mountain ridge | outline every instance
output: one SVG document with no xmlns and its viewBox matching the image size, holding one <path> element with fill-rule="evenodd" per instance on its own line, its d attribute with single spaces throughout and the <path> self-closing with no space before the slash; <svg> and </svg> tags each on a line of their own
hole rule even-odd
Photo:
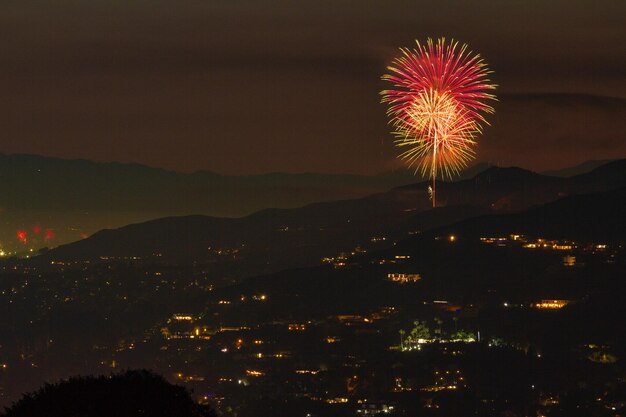
<svg viewBox="0 0 626 417">
<path fill-rule="evenodd" d="M 379 216 L 406 217 L 401 211 L 414 209 L 419 212 L 429 209 L 428 181 L 418 181 L 407 171 L 366 178 L 362 177 L 308 173 L 287 175 L 272 173 L 256 176 L 251 180 L 234 177 L 223 177 L 218 174 L 181 174 L 156 168 L 146 168 L 138 164 L 102 163 L 79 160 L 67 165 L 65 161 L 52 158 L 26 155 L 10 156 L 0 154 L 0 204 L 3 221 L 0 225 L 0 248 L 6 252 L 53 247 L 79 240 L 98 231 L 165 217 L 198 214 L 216 217 L 240 218 L 252 215 L 256 218 L 275 215 L 290 209 L 302 208 L 310 218 L 322 216 L 312 213 L 320 203 L 336 202 L 334 209 L 327 209 L 329 218 L 341 213 L 346 219 L 351 209 L 356 213 L 363 210 L 359 205 L 371 205 Z M 466 170 L 473 176 L 453 182 L 437 182 L 438 200 L 445 206 L 463 206 L 486 207 L 496 210 L 511 210 L 554 199 L 569 192 L 589 190 L 602 182 L 620 186 L 622 177 L 618 162 L 614 173 L 597 171 L 593 174 L 562 179 L 544 176 L 519 168 L 504 168 L 480 164 Z M 42 233 L 36 230 L 49 230 L 53 238 L 49 239 Z M 40 161 L 60 165 L 54 170 Z M 15 236 L 27 234 L 28 243 Z M 75 164 L 89 168 L 77 170 Z M 334 183 L 330 177 L 344 179 Z"/>
<path fill-rule="evenodd" d="M 39 261 L 48 262 L 58 260 L 97 260 L 101 258 L 139 258 L 168 260 L 176 262 L 223 262 L 214 252 L 236 253 L 228 262 L 236 258 L 246 265 L 239 277 L 275 272 L 287 268 L 312 266 L 320 263 L 321 258 L 349 251 L 377 236 L 383 236 L 390 242 L 401 240 L 411 231 L 423 232 L 461 222 L 492 215 L 512 215 L 559 201 L 571 194 L 587 194 L 595 192 L 609 192 L 626 186 L 626 160 L 613 162 L 607 167 L 572 178 L 548 177 L 517 168 L 493 168 L 469 180 L 441 184 L 441 193 L 448 204 L 432 209 L 423 183 L 407 187 L 400 187 L 356 199 L 312 203 L 296 209 L 265 209 L 241 218 L 225 218 L 197 215 L 162 218 L 99 232 L 89 238 L 55 248 L 39 257 Z M 487 180 L 497 178 L 503 181 Z M 624 175 L 614 175 L 623 171 Z"/>
</svg>

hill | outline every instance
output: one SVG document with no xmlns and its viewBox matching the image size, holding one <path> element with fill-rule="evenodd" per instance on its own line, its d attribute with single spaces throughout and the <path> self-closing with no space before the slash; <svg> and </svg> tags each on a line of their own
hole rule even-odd
<svg viewBox="0 0 626 417">
<path fill-rule="evenodd" d="M 7 417 L 37 417 L 41 416 L 58 417 L 71 416 L 92 417 L 108 415 L 112 416 L 163 417 L 175 416 L 188 417 L 212 417 L 216 414 L 208 407 L 196 404 L 184 387 L 172 385 L 160 376 L 145 370 L 130 370 L 123 373 L 107 376 L 74 377 L 56 384 L 47 384 L 35 393 L 27 394 L 0 415 Z"/>
<path fill-rule="evenodd" d="M 243 176 L 227 176 L 205 171 L 186 174 L 134 164 L 100 163 L 84 160 L 69 160 L 22 154 L 0 154 L 0 213 L 2 217 L 0 224 L 0 246 L 5 252 L 35 250 L 45 246 L 55 246 L 77 240 L 104 228 L 113 228 L 163 217 L 196 214 L 225 217 L 245 216 L 268 207 L 293 208 L 316 202 L 362 197 L 416 181 L 415 177 L 406 169 L 374 176 L 309 173 L 294 174 L 278 173 Z M 484 163 L 467 169 L 470 178 L 487 167 Z M 26 246 L 16 236 L 18 230 L 24 232 L 27 238 Z"/>
<path fill-rule="evenodd" d="M 468 219 L 433 232 L 446 234 L 451 232 L 472 239 L 482 236 L 507 236 L 512 233 L 551 238 L 566 239 L 576 241 L 606 243 L 626 242 L 626 188 L 620 188 L 609 192 L 567 196 L 557 201 L 519 213 L 498 215 L 481 216 L 476 218 Z"/>
<path fill-rule="evenodd" d="M 389 248 L 353 257 L 348 268 L 332 269 L 324 266 L 285 271 L 249 279 L 237 285 L 219 289 L 211 296 L 217 299 L 232 299 L 241 293 L 267 293 L 276 306 L 271 313 L 281 312 L 287 316 L 304 317 L 314 314 L 320 318 L 333 314 L 345 314 L 392 305 L 398 306 L 402 310 L 414 310 L 417 300 L 451 300 L 469 302 L 500 303 L 504 300 L 523 302 L 544 298 L 582 299 L 598 293 L 609 294 L 612 287 L 622 286 L 623 263 L 613 264 L 609 253 L 579 255 L 580 269 L 563 266 L 562 259 L 569 251 L 524 248 L 522 243 L 510 241 L 501 245 L 484 243 L 479 238 L 483 236 L 508 236 L 512 233 L 525 234 L 529 240 L 538 238 L 575 240 L 580 247 L 579 254 L 583 253 L 588 243 L 603 243 L 615 248 L 626 243 L 626 221 L 621 214 L 626 210 L 626 188 L 602 193 L 569 196 L 554 202 L 517 213 L 489 215 L 469 219 L 406 238 Z M 420 273 L 421 279 L 417 285 L 400 285 L 386 281 L 387 273 Z M 454 242 L 449 239 L 450 235 L 456 236 Z M 397 255 L 402 255 L 402 260 L 397 262 Z M 234 310 L 232 314 L 245 314 Z"/>
<path fill-rule="evenodd" d="M 315 265 L 324 257 L 334 257 L 343 252 L 352 252 L 358 247 L 363 250 L 378 249 L 406 237 L 408 233 L 423 232 L 477 216 L 488 215 L 467 222 L 468 228 L 483 221 L 496 222 L 497 215 L 507 215 L 552 202 L 571 194 L 604 191 L 626 186 L 626 160 L 610 163 L 589 173 L 569 178 L 549 177 L 516 168 L 490 168 L 469 180 L 441 184 L 439 188 L 444 206 L 432 209 L 427 198 L 427 183 L 401 187 L 363 198 L 311 204 L 297 209 L 266 209 L 245 217 L 233 219 L 204 216 L 170 217 L 99 232 L 89 238 L 56 248 L 37 258 L 39 262 L 90 260 L 117 258 L 136 258 L 185 263 L 205 262 L 227 268 L 232 276 L 240 277 L 272 272 L 287 268 Z M 503 220 L 502 229 L 512 230 L 508 220 Z M 383 243 L 372 243 L 376 237 L 386 237 Z M 556 216 L 560 207 L 551 213 Z M 477 227 L 477 233 L 483 231 L 482 227 Z M 537 231 L 546 224 L 537 225 Z"/>
<path fill-rule="evenodd" d="M 570 177 L 586 173 L 592 170 L 613 161 L 611 160 L 589 160 L 575 166 L 569 167 L 563 169 L 555 170 L 543 171 L 542 173 L 543 175 L 560 177 Z"/>
</svg>

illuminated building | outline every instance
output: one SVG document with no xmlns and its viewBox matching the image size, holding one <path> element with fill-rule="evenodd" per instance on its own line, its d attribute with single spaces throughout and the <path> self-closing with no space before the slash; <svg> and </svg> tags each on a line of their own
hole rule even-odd
<svg viewBox="0 0 626 417">
<path fill-rule="evenodd" d="M 219 328 L 219 332 L 241 331 L 246 330 L 250 330 L 250 328 L 245 326 L 230 327 L 226 326 L 222 326 Z"/>
<path fill-rule="evenodd" d="M 572 250 L 573 248 L 573 246 L 568 244 L 555 244 L 554 246 L 553 244 L 553 249 L 558 250 Z"/>
<path fill-rule="evenodd" d="M 326 403 L 331 404 L 343 404 L 348 402 L 348 398 L 342 397 L 337 397 L 335 398 L 331 398 L 326 400 Z"/>
<path fill-rule="evenodd" d="M 249 376 L 257 377 L 264 376 L 265 374 L 265 373 L 260 371 L 254 370 L 246 370 L 246 375 Z"/>
<path fill-rule="evenodd" d="M 567 300 L 560 300 L 554 299 L 552 300 L 542 300 L 538 303 L 535 304 L 534 307 L 540 309 L 560 309 L 567 305 L 571 301 Z"/>
<path fill-rule="evenodd" d="M 369 416 L 383 414 L 389 414 L 395 412 L 395 406 L 387 403 L 379 402 L 374 402 L 362 401 L 356 411 L 358 415 Z"/>
<path fill-rule="evenodd" d="M 421 278 L 420 274 L 416 273 L 409 274 L 401 273 L 389 273 L 387 277 L 389 281 L 400 283 L 402 284 L 407 283 L 412 283 L 417 282 L 422 279 Z"/>
<path fill-rule="evenodd" d="M 185 314 L 177 313 L 173 315 L 172 318 L 175 321 L 193 321 L 193 316 L 188 314 Z"/>
<path fill-rule="evenodd" d="M 575 266 L 576 264 L 576 257 L 571 255 L 568 255 L 563 257 L 563 265 L 566 266 Z"/>
<path fill-rule="evenodd" d="M 489 244 L 496 243 L 503 243 L 507 241 L 507 238 L 505 237 L 481 237 L 480 240 L 481 242 Z"/>
<path fill-rule="evenodd" d="M 301 369 L 293 371 L 298 374 L 310 374 L 315 375 L 319 373 L 319 370 L 312 370 L 304 369 Z"/>
</svg>

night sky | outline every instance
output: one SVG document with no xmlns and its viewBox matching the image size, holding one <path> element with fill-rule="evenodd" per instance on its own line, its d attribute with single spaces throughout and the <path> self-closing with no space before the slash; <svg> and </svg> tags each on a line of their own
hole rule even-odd
<svg viewBox="0 0 626 417">
<path fill-rule="evenodd" d="M 139 163 L 181 171 L 208 170 L 226 174 L 249 174 L 273 171 L 298 172 L 306 171 L 373 174 L 399 166 L 378 92 L 385 86 L 380 77 L 400 46 L 411 46 L 416 38 L 447 36 L 466 42 L 484 57 L 494 71 L 500 101 L 478 149 L 478 160 L 539 170 L 564 167 L 588 160 L 626 157 L 626 1 L 529 0 L 431 1 L 210 1 L 112 0 L 58 1 L 5 0 L 0 5 L 0 152 Z"/>
</svg>

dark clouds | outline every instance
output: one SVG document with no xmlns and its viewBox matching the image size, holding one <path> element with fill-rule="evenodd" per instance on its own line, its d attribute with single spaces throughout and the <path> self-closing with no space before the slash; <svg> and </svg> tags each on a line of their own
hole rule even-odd
<svg viewBox="0 0 626 417">
<path fill-rule="evenodd" d="M 619 157 L 626 157 L 626 99 L 583 95 L 557 94 L 543 95 L 502 95 L 496 106 L 498 111 L 492 119 L 492 127 L 488 129 L 479 147 L 479 152 L 482 158 L 505 166 L 512 165 L 523 166 L 536 170 L 544 170 L 548 167 L 573 165 L 574 161 L 597 160 Z"/>
<path fill-rule="evenodd" d="M 504 96 L 493 130 L 488 130 L 480 149 L 480 158 L 541 169 L 579 162 L 596 154 L 599 158 L 624 157 L 624 106 L 618 101 L 599 102 L 586 96 L 559 96 L 561 101 L 529 93 L 574 93 L 626 97 L 626 31 L 622 28 L 626 9 L 624 1 L 435 1 L 194 1 L 190 0 L 86 1 L 40 1 L 23 0 L 1 2 L 0 11 L 0 151 L 137 162 L 179 170 L 208 169 L 226 173 L 248 173 L 274 171 L 380 172 L 397 164 L 377 92 L 383 87 L 379 77 L 399 46 L 410 45 L 415 38 L 443 35 L 458 37 L 480 52 L 495 71 L 494 78 Z M 524 150 L 544 147 L 541 154 Z M 569 141 L 567 152 L 557 152 Z M 533 99 L 514 98 L 513 93 Z"/>
</svg>

